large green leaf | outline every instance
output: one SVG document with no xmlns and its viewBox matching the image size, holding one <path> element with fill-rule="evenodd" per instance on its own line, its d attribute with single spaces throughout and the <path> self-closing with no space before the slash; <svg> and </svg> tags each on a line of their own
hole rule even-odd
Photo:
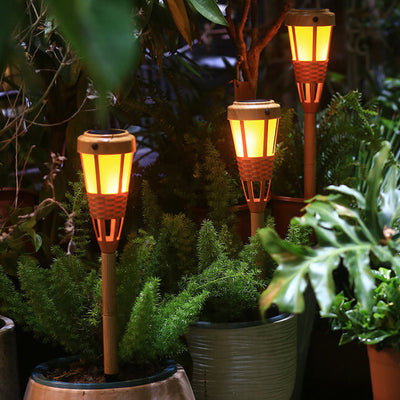
<svg viewBox="0 0 400 400">
<path fill-rule="evenodd" d="M 192 40 L 190 24 L 185 5 L 183 0 L 166 0 L 166 2 L 176 25 L 179 31 L 187 43 L 191 46 Z"/>
<path fill-rule="evenodd" d="M 81 58 L 96 86 L 101 91 L 112 90 L 116 88 L 131 69 L 137 66 L 140 56 L 140 47 L 136 32 L 131 6 L 129 0 L 47 0 L 52 14 L 55 18 L 59 28 L 72 47 Z"/>
<path fill-rule="evenodd" d="M 312 249 L 305 246 L 288 246 L 273 231 L 261 230 L 260 234 L 264 247 L 275 259 L 279 265 L 270 285 L 261 297 L 261 307 L 264 312 L 273 301 L 284 310 L 294 312 L 302 311 L 302 297 L 305 287 L 304 282 L 309 279 L 323 314 L 328 316 L 335 299 L 336 290 L 332 272 L 343 263 L 348 272 L 348 280 L 345 284 L 350 290 L 354 289 L 354 298 L 358 302 L 361 313 L 369 314 L 373 306 L 376 287 L 374 270 L 383 265 L 388 266 L 400 277 L 400 240 L 398 232 L 398 222 L 400 215 L 400 191 L 398 187 L 400 179 L 400 172 L 397 166 L 388 167 L 390 150 L 390 145 L 385 141 L 380 150 L 374 157 L 366 182 L 365 190 L 358 191 L 344 186 L 329 188 L 338 193 L 325 196 L 316 196 L 312 202 L 307 205 L 305 215 L 296 219 L 296 223 L 312 227 L 318 239 L 318 246 Z M 353 317 L 360 314 L 351 314 Z"/>
<path fill-rule="evenodd" d="M 388 142 L 384 142 L 380 151 L 373 157 L 373 165 L 368 174 L 367 179 L 367 187 L 368 187 L 366 195 L 366 222 L 370 228 L 371 232 L 378 240 L 382 238 L 383 235 L 379 225 L 378 214 L 378 201 L 384 174 L 383 173 L 390 151 L 390 145 Z"/>
<path fill-rule="evenodd" d="M 267 310 L 273 301 L 277 303 L 282 311 L 288 311 L 300 313 L 304 310 L 304 300 L 303 293 L 307 286 L 307 274 L 309 271 L 309 267 L 307 255 L 314 252 L 310 249 L 305 251 L 299 246 L 284 241 L 279 238 L 275 231 L 271 229 L 264 229 L 259 231 L 260 238 L 263 245 L 270 253 L 273 258 L 280 264 L 277 269 L 274 275 L 274 279 L 263 294 L 260 303 L 262 313 Z"/>
<path fill-rule="evenodd" d="M 1 4 L 0 21 L 0 71 L 2 71 L 6 65 L 9 57 L 12 44 L 13 31 L 17 23 L 19 18 L 23 13 L 22 6 L 22 2 L 19 0 L 2 0 Z"/>
<path fill-rule="evenodd" d="M 224 17 L 215 0 L 188 0 L 191 5 L 202 15 L 207 19 L 215 23 L 227 26 L 227 23 Z"/>
</svg>

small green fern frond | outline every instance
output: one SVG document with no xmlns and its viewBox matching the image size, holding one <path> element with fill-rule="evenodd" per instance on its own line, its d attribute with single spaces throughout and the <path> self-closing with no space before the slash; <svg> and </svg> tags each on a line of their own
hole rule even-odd
<svg viewBox="0 0 400 400">
<path fill-rule="evenodd" d="M 152 344 L 155 338 L 156 333 L 154 329 L 154 325 L 156 321 L 156 311 L 159 298 L 158 292 L 160 283 L 158 279 L 154 278 L 146 282 L 143 289 L 137 298 L 134 305 L 125 331 L 120 342 L 119 349 L 119 354 L 122 361 L 126 362 L 133 359 L 139 363 L 143 362 L 147 359 L 154 359 L 155 356 Z"/>
</svg>

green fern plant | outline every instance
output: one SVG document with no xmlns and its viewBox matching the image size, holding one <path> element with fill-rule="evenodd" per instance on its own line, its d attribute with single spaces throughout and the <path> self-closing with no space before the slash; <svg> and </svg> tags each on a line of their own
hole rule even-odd
<svg viewBox="0 0 400 400">
<path fill-rule="evenodd" d="M 186 278 L 182 283 L 187 290 L 194 294 L 202 293 L 205 289 L 208 293 L 201 314 L 201 319 L 216 322 L 232 322 L 254 320 L 259 319 L 258 306 L 258 300 L 260 292 L 266 286 L 276 267 L 276 263 L 272 259 L 263 249 L 258 234 L 251 238 L 250 243 L 244 246 L 239 255 L 235 257 L 229 254 L 229 249 L 226 245 L 224 235 L 218 232 L 210 220 L 204 220 L 197 239 L 198 273 Z M 271 218 L 266 222 L 269 227 L 273 226 L 273 222 Z"/>
</svg>

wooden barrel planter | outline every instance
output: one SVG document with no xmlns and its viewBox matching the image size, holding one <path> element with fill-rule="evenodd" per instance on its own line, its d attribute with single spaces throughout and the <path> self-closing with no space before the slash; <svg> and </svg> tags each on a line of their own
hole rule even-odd
<svg viewBox="0 0 400 400">
<path fill-rule="evenodd" d="M 92 400 L 156 400 L 160 399 L 167 400 L 195 400 L 192 390 L 184 369 L 172 361 L 169 363 L 163 371 L 151 377 L 126 381 L 99 383 L 73 383 L 56 381 L 45 378 L 44 373 L 50 369 L 56 368 L 70 363 L 76 359 L 76 357 L 69 357 L 67 358 L 59 359 L 39 365 L 32 374 L 25 392 L 24 400 L 42 400 L 46 399 L 57 400 L 75 400 L 79 399 Z"/>
<path fill-rule="evenodd" d="M 264 324 L 259 321 L 240 323 L 220 323 L 198 322 L 190 327 L 187 339 L 189 351 L 193 361 L 192 385 L 197 400 L 263 400 L 267 399 L 282 400 L 289 400 L 292 394 L 296 378 L 297 348 L 297 321 L 295 315 L 281 314 L 271 318 Z"/>
<path fill-rule="evenodd" d="M 0 316 L 0 400 L 19 400 L 19 387 L 17 367 L 17 357 L 14 324 L 12 320 L 6 317 Z"/>
<path fill-rule="evenodd" d="M 14 204 L 15 199 L 16 195 L 16 188 L 8 187 L 0 188 L 0 220 L 7 218 L 9 214 L 9 210 Z M 35 192 L 28 190 L 24 189 L 20 189 L 18 193 L 18 200 L 17 207 L 22 208 L 27 207 L 31 207 L 35 204 L 37 195 Z"/>
</svg>

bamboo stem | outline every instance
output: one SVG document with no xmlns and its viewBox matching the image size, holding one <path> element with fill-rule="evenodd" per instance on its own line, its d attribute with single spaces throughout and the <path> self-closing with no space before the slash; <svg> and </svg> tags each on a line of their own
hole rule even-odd
<svg viewBox="0 0 400 400">
<path fill-rule="evenodd" d="M 304 113 L 304 198 L 309 199 L 316 195 L 316 191 L 316 113 Z"/>
<path fill-rule="evenodd" d="M 107 375 L 115 375 L 119 373 L 117 353 L 117 332 L 116 309 L 116 277 L 115 270 L 116 258 L 115 253 L 102 253 L 102 287 L 103 309 L 103 340 L 104 362 L 104 373 Z"/>
<path fill-rule="evenodd" d="M 251 212 L 251 234 L 253 237 L 256 233 L 258 228 L 259 229 L 260 229 L 264 227 L 264 212 L 256 213 Z"/>
</svg>

